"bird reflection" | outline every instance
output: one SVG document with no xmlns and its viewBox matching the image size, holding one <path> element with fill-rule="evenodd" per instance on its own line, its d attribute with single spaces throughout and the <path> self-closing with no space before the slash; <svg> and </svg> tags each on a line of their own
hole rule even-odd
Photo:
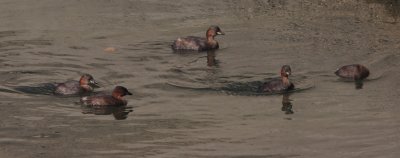
<svg viewBox="0 0 400 158">
<path fill-rule="evenodd" d="M 400 17 L 400 1 L 398 0 L 365 0 L 368 4 L 373 3 L 382 4 L 388 12 L 394 19 L 393 23 L 397 23 L 398 21 L 398 17 Z"/>
<path fill-rule="evenodd" d="M 89 106 L 83 105 L 81 106 L 82 110 L 82 113 L 85 114 L 104 115 L 110 115 L 112 114 L 116 120 L 122 120 L 127 119 L 129 113 L 132 112 L 133 112 L 132 107 L 122 106 Z"/>
<path fill-rule="evenodd" d="M 292 114 L 294 113 L 292 109 L 292 105 L 293 106 L 290 99 L 289 98 L 290 94 L 288 93 L 284 93 L 283 95 L 282 102 L 282 106 L 281 110 L 285 112 L 285 114 Z"/>
<path fill-rule="evenodd" d="M 214 66 L 218 66 L 218 60 L 215 59 L 216 53 L 215 55 L 215 50 L 210 50 L 208 51 L 207 52 L 207 66 L 211 67 Z"/>
<path fill-rule="evenodd" d="M 358 89 L 362 89 L 363 85 L 363 81 L 361 80 L 356 80 L 355 83 L 355 88 Z"/>
</svg>

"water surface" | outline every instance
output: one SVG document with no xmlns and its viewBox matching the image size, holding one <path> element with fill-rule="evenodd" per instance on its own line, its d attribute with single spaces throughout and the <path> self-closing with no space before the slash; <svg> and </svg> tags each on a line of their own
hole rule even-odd
<svg viewBox="0 0 400 158">
<path fill-rule="evenodd" d="M 259 1 L 239 1 L 235 0 L 217 1 L 187 1 L 181 0 L 161 1 L 57 0 L 27 1 L 3 0 L 0 5 L 0 157 L 155 157 L 170 158 L 183 157 L 216 158 L 285 158 L 298 157 L 355 158 L 374 157 L 395 158 L 399 156 L 400 125 L 399 91 L 400 35 L 398 20 L 399 4 L 393 0 L 376 1 L 370 0 L 348 1 L 340 0 L 332 1 L 312 0 L 290 1 L 279 0 Z M 116 85 L 126 86 L 135 95 L 127 96 L 128 107 L 121 109 L 93 109 L 77 104 L 79 97 L 57 97 L 40 89 L 32 89 L 43 93 L 32 93 L 20 91 L 15 87 L 37 87 L 44 83 L 52 83 L 78 79 L 83 72 L 90 74 L 103 85 L 98 91 L 110 92 Z M 178 37 L 190 35 L 203 36 L 209 25 L 219 25 L 226 35 L 217 37 L 221 48 L 214 52 L 192 53 L 173 53 L 169 44 Z M 263 95 L 250 95 L 239 92 L 253 91 L 254 85 L 278 76 L 281 65 L 287 64 L 293 69 L 291 78 L 300 90 L 287 94 Z M 339 80 L 333 73 L 339 66 L 356 63 L 366 65 L 371 71 L 371 77 L 364 82 L 361 89 L 356 89 L 354 83 Z M 112 52 L 103 51 L 109 47 L 117 48 Z"/>
</svg>

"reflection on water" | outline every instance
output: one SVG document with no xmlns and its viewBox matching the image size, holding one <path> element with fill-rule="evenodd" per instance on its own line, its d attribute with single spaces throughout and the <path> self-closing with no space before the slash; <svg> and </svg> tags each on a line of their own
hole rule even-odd
<svg viewBox="0 0 400 158">
<path fill-rule="evenodd" d="M 207 51 L 207 66 L 211 66 L 210 67 L 214 66 L 218 67 L 218 60 L 215 59 L 216 53 L 215 55 L 215 50 L 209 50 L 211 51 Z"/>
<path fill-rule="evenodd" d="M 89 106 L 83 105 L 81 106 L 82 112 L 83 114 L 87 114 L 102 115 L 110 115 L 112 114 L 115 119 L 118 120 L 123 120 L 127 119 L 129 113 L 134 111 L 132 107 L 124 106 Z"/>
<path fill-rule="evenodd" d="M 355 83 L 355 88 L 358 89 L 362 89 L 363 87 L 363 80 L 356 80 Z"/>
<path fill-rule="evenodd" d="M 358 80 L 348 79 L 340 78 L 336 81 L 350 83 L 350 82 L 354 82 L 355 88 L 356 89 L 358 90 L 363 88 L 364 82 L 366 80 Z M 372 80 L 368 80 L 366 81 L 370 81 Z"/>
<path fill-rule="evenodd" d="M 33 153 L 31 157 L 66 157 L 72 153 L 77 157 L 173 157 L 321 157 L 329 155 L 340 157 L 372 157 L 383 154 L 393 158 L 399 155 L 395 145 L 399 127 L 396 91 L 397 87 L 393 85 L 399 77 L 398 71 L 399 61 L 398 49 L 400 45 L 398 25 L 386 23 L 398 16 L 399 0 L 390 0 L 332 1 L 310 0 L 290 1 L 286 0 L 216 1 L 139 1 L 59 1 L 55 3 L 39 3 L 31 1 L 4 0 L 0 8 L 2 19 L 0 35 L 0 64 L 2 68 L 0 80 L 0 125 L 1 129 L 0 136 L 1 155 L 12 157 L 26 157 L 25 152 Z M 52 96 L 52 88 L 35 84 L 63 80 L 73 77 L 81 72 L 91 73 L 105 83 L 103 89 L 110 89 L 116 85 L 124 85 L 142 93 L 145 97 L 135 98 L 135 114 L 128 116 L 133 111 L 131 107 L 91 107 L 70 105 L 79 98 L 58 98 Z M 186 34 L 203 35 L 204 29 L 211 23 L 223 26 L 229 34 L 221 43 L 222 47 L 215 52 L 172 53 L 169 45 L 175 37 Z M 354 62 L 371 65 L 372 70 L 391 75 L 373 82 L 364 80 L 368 85 L 364 87 L 357 82 L 336 83 L 331 71 L 337 65 Z M 257 87 L 277 76 L 277 67 L 288 63 L 298 70 L 291 78 L 296 88 L 293 93 L 272 94 L 260 93 Z M 43 136 L 32 140 L 26 136 L 61 131 L 58 138 Z M 114 46 L 118 51 L 111 53 L 103 53 L 103 47 Z M 290 119 L 296 110 L 296 122 L 282 120 L 282 116 Z M 263 103 L 273 103 L 275 108 L 266 107 Z M 354 86 L 365 89 L 354 93 Z M 56 146 L 61 141 L 72 145 Z M 251 97 L 252 95 L 270 95 L 274 96 Z M 353 151 L 365 151 L 360 154 Z"/>
<path fill-rule="evenodd" d="M 281 110 L 285 112 L 285 114 L 292 114 L 294 113 L 292 109 L 293 106 L 289 97 L 290 95 L 290 93 L 284 93 L 283 95 L 282 102 L 282 106 Z"/>
<path fill-rule="evenodd" d="M 386 9 L 389 13 L 395 20 L 394 24 L 395 23 L 397 23 L 397 19 L 400 15 L 400 1 L 398 0 L 366 0 L 367 3 L 376 3 L 384 5 Z"/>
</svg>

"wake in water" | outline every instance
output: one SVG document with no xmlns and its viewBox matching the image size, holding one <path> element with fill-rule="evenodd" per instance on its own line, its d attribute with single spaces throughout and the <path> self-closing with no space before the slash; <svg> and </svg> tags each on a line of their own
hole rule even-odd
<svg viewBox="0 0 400 158">
<path fill-rule="evenodd" d="M 54 83 L 46 83 L 36 86 L 19 86 L 14 88 L 16 91 L 29 94 L 49 95 L 55 95 L 54 92 L 56 89 L 56 84 Z"/>
<path fill-rule="evenodd" d="M 188 89 L 198 91 L 208 91 L 221 92 L 232 95 L 256 96 L 261 95 L 269 95 L 280 94 L 296 92 L 307 90 L 312 88 L 315 86 L 312 84 L 305 81 L 308 81 L 304 78 L 306 77 L 301 77 L 301 80 L 296 80 L 294 81 L 295 87 L 294 89 L 287 91 L 268 93 L 270 92 L 261 92 L 263 91 L 259 89 L 264 83 L 274 79 L 276 78 L 272 78 L 266 79 L 263 81 L 239 82 L 227 82 L 223 84 L 218 84 L 222 86 L 217 87 L 207 86 L 200 87 L 202 86 L 194 86 L 196 85 L 191 86 L 190 84 L 188 85 L 176 83 L 166 83 L 169 85 L 177 88 L 184 89 Z"/>
</svg>

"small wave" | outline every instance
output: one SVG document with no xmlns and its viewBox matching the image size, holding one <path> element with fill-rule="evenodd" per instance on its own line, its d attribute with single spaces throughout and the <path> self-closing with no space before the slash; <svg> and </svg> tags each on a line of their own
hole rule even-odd
<svg viewBox="0 0 400 158">
<path fill-rule="evenodd" d="M 207 91 L 222 92 L 231 95 L 243 95 L 248 96 L 271 95 L 298 92 L 310 89 L 311 89 L 315 86 L 305 77 L 303 76 L 299 76 L 294 79 L 298 79 L 292 81 L 295 85 L 296 88 L 292 90 L 288 91 L 277 92 L 271 93 L 260 92 L 259 87 L 263 85 L 263 83 L 273 79 L 273 78 L 264 79 L 263 81 L 238 82 L 233 81 L 221 83 L 214 84 L 214 86 L 205 84 L 183 83 L 172 82 L 168 82 L 167 85 L 182 89 L 186 89 L 198 91 Z M 220 86 L 215 86 L 215 85 L 219 85 Z"/>
<path fill-rule="evenodd" d="M 49 95 L 54 95 L 54 90 L 55 92 L 56 87 L 54 83 L 45 83 L 38 86 L 19 86 L 14 88 L 15 90 L 23 93 L 32 94 Z"/>
</svg>

